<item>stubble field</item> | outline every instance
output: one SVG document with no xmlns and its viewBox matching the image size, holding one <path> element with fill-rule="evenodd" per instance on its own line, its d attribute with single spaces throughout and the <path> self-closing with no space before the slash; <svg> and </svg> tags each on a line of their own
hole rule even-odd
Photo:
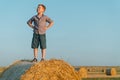
<svg viewBox="0 0 120 80">
<path fill-rule="evenodd" d="M 78 75 L 81 79 L 80 80 L 120 80 L 120 66 L 75 66 L 71 66 L 71 70 L 72 68 L 73 67 L 73 70 L 74 68 L 76 73 L 74 74 L 79 74 Z M 1 76 L 2 72 L 4 72 L 8 70 L 6 69 L 10 70 L 9 69 L 8 67 L 0 67 L 0 80 L 4 79 L 4 76 L 2 79 Z M 62 72 L 64 70 L 64 67 L 66 67 L 70 68 L 69 67 L 70 65 L 66 63 L 68 66 L 65 66 L 63 67 L 62 65 L 61 65 L 62 66 L 57 68 L 59 69 L 60 68 L 62 67 Z M 53 65 L 55 65 L 53 64 L 60 65 L 62 62 L 63 63 L 65 62 L 64 61 L 60 62 L 61 63 L 60 64 L 58 64 L 56 63 L 58 62 L 53 63 L 52 61 L 51 64 Z M 47 66 L 47 69 L 51 70 L 53 66 L 51 67 L 51 65 L 49 65 L 50 67 Z M 67 71 L 67 68 L 65 69 L 66 71 L 64 71 L 68 73 L 70 71 Z M 46 65 L 48 65 L 43 62 L 42 64 Z M 29 65 L 33 65 L 31 63 Z M 18 79 L 16 80 L 20 80 L 22 79 Z M 27 66 L 29 64 L 25 65 Z M 109 72 L 107 72 L 108 69 Z M 74 73 L 74 71 L 72 72 Z M 111 70 L 112 72 L 110 72 Z M 76 80 L 75 78 L 74 80 Z M 78 80 L 80 79 L 76 79 Z M 21 68 L 22 70 L 22 67 Z M 54 68 L 53 69 L 54 71 Z M 112 70 L 113 68 L 113 71 Z M 71 77 L 72 79 L 72 76 Z"/>
</svg>

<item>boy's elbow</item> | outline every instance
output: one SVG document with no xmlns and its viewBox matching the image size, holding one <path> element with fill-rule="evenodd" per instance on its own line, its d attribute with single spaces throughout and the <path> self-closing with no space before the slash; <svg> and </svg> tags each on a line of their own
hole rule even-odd
<svg viewBox="0 0 120 80">
<path fill-rule="evenodd" d="M 27 21 L 28 26 L 29 25 L 29 21 Z"/>
<path fill-rule="evenodd" d="M 27 24 L 31 27 L 32 24 L 28 21 Z"/>
<path fill-rule="evenodd" d="M 54 21 L 52 21 L 51 23 L 53 26 L 54 22 Z"/>
</svg>

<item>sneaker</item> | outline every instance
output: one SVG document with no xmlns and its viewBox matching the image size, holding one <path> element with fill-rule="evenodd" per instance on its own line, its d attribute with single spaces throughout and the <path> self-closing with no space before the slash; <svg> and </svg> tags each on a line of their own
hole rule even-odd
<svg viewBox="0 0 120 80">
<path fill-rule="evenodd" d="M 31 61 L 33 62 L 37 62 L 37 59 L 35 58 Z"/>
<path fill-rule="evenodd" d="M 42 58 L 41 57 L 41 61 L 44 61 L 46 59 Z"/>
</svg>

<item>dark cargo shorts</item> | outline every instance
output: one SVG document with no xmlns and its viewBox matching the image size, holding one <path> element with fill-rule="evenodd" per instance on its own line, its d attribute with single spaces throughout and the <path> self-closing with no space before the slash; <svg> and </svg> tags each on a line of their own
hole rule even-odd
<svg viewBox="0 0 120 80">
<path fill-rule="evenodd" d="M 46 49 L 46 34 L 39 34 L 33 33 L 33 35 L 31 47 L 34 49 L 34 48 L 38 48 L 39 46 L 39 44 L 41 49 Z"/>
</svg>

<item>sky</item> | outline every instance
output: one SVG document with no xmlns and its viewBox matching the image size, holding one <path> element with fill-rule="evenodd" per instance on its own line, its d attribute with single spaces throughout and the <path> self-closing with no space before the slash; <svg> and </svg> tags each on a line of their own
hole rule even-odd
<svg viewBox="0 0 120 80">
<path fill-rule="evenodd" d="M 36 11 L 37 5 L 41 3 L 45 5 L 46 5 L 46 11 L 44 14 L 48 16 L 54 21 L 54 25 L 46 32 L 47 42 L 47 46 L 46 59 L 48 60 L 53 58 L 58 59 L 62 59 L 69 63 L 70 64 L 76 66 L 119 66 L 120 64 L 120 10 L 120 0 L 0 0 L 0 66 L 7 66 L 11 64 L 17 60 L 28 59 L 32 60 L 33 58 L 33 51 L 31 48 L 31 43 L 33 35 L 33 31 L 32 30 L 26 23 L 31 17 L 37 14 Z M 40 47 L 39 49 L 38 60 L 40 60 L 41 56 Z"/>
</svg>

